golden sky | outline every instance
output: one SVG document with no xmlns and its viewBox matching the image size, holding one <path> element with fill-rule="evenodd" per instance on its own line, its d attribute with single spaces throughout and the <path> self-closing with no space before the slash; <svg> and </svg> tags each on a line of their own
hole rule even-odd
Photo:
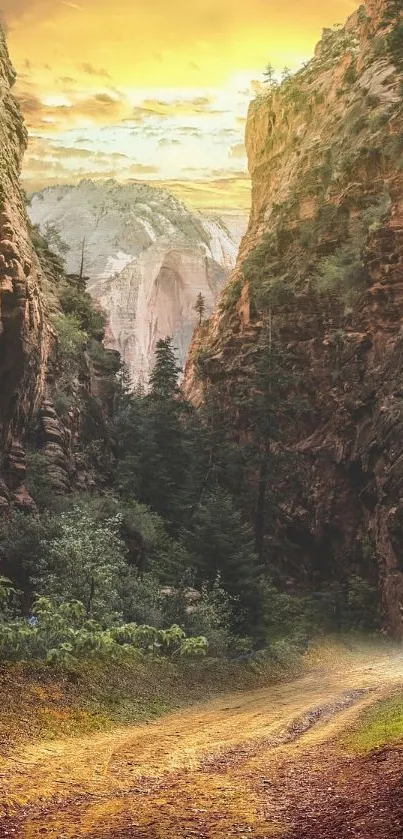
<svg viewBox="0 0 403 839">
<path fill-rule="evenodd" d="M 0 0 L 0 8 L 7 28 L 11 57 L 18 73 L 17 91 L 31 136 L 24 169 L 25 188 L 30 191 L 55 183 L 74 183 L 84 177 L 148 180 L 168 187 L 191 205 L 213 209 L 247 207 L 251 196 L 243 143 L 246 112 L 257 81 L 261 81 L 264 67 L 269 60 L 279 72 L 285 65 L 296 70 L 312 53 L 323 27 L 342 22 L 358 5 L 357 0 L 211 0 L 11 0 Z"/>
</svg>

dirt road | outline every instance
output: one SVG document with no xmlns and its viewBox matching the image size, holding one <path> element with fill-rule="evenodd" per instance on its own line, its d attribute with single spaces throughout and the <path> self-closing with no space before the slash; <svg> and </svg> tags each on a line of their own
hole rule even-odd
<svg viewBox="0 0 403 839">
<path fill-rule="evenodd" d="M 336 736 L 353 721 L 364 708 L 403 683 L 403 659 L 383 655 L 376 658 L 368 655 L 342 660 L 331 668 L 317 667 L 295 681 L 247 693 L 235 693 L 179 713 L 172 714 L 148 725 L 124 728 L 78 740 L 72 738 L 36 744 L 15 753 L 0 763 L 0 837 L 70 839 L 215 839 L 245 838 L 261 839 L 275 835 L 291 835 L 290 780 L 296 772 L 300 778 L 329 763 Z"/>
</svg>

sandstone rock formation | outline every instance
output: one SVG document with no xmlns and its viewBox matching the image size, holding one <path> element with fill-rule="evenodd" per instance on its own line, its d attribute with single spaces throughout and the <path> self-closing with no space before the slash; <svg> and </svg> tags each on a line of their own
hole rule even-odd
<svg viewBox="0 0 403 839">
<path fill-rule="evenodd" d="M 310 407 L 287 432 L 284 445 L 299 458 L 301 479 L 295 482 L 287 472 L 276 478 L 284 499 L 281 512 L 266 532 L 266 548 L 277 544 L 271 563 L 281 563 L 297 588 L 314 577 L 326 584 L 363 566 L 368 549 L 377 557 L 385 626 L 394 637 L 403 637 L 403 230 L 403 10 L 400 0 L 370 0 L 340 28 L 326 31 L 312 61 L 298 73 L 251 104 L 245 133 L 254 193 L 249 227 L 241 245 L 238 263 L 224 294 L 228 304 L 219 308 L 207 324 L 196 332 L 187 366 L 185 382 L 188 394 L 198 402 L 209 388 L 219 394 L 240 433 L 246 433 L 246 424 L 239 412 L 240 394 L 248 394 L 258 338 L 270 321 L 273 340 L 292 361 L 292 370 L 302 398 Z"/>
<path fill-rule="evenodd" d="M 205 297 L 207 314 L 211 312 L 219 291 L 235 263 L 239 237 L 232 235 L 219 219 L 188 211 L 183 204 L 166 191 L 138 183 L 121 185 L 111 179 L 103 184 L 87 180 L 74 187 L 51 187 L 33 196 L 29 211 L 32 220 L 57 248 L 61 238 L 66 246 L 66 271 L 79 272 L 82 264 L 89 281 L 88 288 L 94 299 L 101 304 L 108 317 L 107 346 L 119 351 L 131 374 L 133 382 L 147 381 L 157 339 L 171 335 L 177 348 L 180 363 L 184 362 L 196 319 L 194 306 L 199 291 Z"/>
<path fill-rule="evenodd" d="M 26 132 L 17 102 L 10 92 L 15 79 L 3 33 L 0 27 L 0 513 L 12 506 L 34 510 L 35 506 L 27 488 L 27 440 L 32 456 L 40 453 L 41 469 L 45 469 L 47 485 L 51 493 L 62 494 L 77 486 L 88 488 L 94 480 L 83 452 L 82 430 L 87 419 L 86 412 L 94 414 L 95 408 L 100 427 L 107 416 L 111 387 L 118 364 L 116 360 L 98 370 L 85 349 L 81 359 L 81 374 L 74 383 L 78 403 L 61 418 L 55 410 L 53 399 L 60 384 L 60 370 L 57 332 L 54 317 L 63 318 L 59 296 L 61 285 L 65 281 L 60 263 L 40 237 L 33 237 L 26 209 L 26 199 L 20 185 L 20 168 L 27 141 Z M 99 356 L 109 355 L 103 350 L 100 335 L 92 340 L 99 341 Z"/>
<path fill-rule="evenodd" d="M 0 397 L 0 506 L 6 506 L 13 497 L 21 506 L 30 505 L 31 501 L 24 487 L 25 459 L 23 440 L 29 420 L 40 400 L 44 385 L 44 375 L 50 340 L 44 316 L 41 295 L 42 274 L 29 237 L 24 197 L 19 184 L 20 167 L 27 139 L 18 104 L 11 93 L 15 77 L 9 58 L 3 33 L 0 28 Z"/>
</svg>

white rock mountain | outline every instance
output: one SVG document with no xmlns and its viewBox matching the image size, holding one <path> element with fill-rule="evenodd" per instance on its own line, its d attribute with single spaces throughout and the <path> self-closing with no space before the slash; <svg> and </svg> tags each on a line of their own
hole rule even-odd
<svg viewBox="0 0 403 839">
<path fill-rule="evenodd" d="M 84 180 L 75 186 L 54 186 L 32 196 L 29 209 L 31 220 L 49 240 L 55 250 L 60 249 L 60 239 L 68 248 L 65 254 L 67 273 L 78 273 L 83 258 L 85 275 L 89 278 L 88 289 L 95 300 L 99 302 L 108 317 L 106 345 L 119 351 L 129 370 L 134 384 L 140 382 L 147 383 L 157 340 L 171 335 L 178 350 L 179 361 L 183 365 L 197 317 L 194 308 L 199 291 L 205 299 L 207 316 L 211 312 L 220 289 L 234 266 L 240 238 L 246 227 L 246 221 L 239 217 L 229 226 L 218 218 L 190 211 L 168 191 L 137 182 L 122 185 L 111 179 L 103 183 Z"/>
</svg>

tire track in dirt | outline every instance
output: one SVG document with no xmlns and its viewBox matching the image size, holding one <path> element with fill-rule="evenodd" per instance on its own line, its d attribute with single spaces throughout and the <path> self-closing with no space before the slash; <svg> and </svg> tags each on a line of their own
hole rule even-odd
<svg viewBox="0 0 403 839">
<path fill-rule="evenodd" d="M 274 786 L 283 765 L 286 778 L 296 773 L 309 774 L 310 749 L 318 747 L 319 760 L 332 740 L 359 712 L 403 677 L 403 667 L 396 667 L 385 654 L 376 661 L 373 656 L 360 658 L 327 671 L 318 669 L 294 681 L 247 693 L 234 694 L 166 717 L 153 723 L 77 740 L 72 739 L 34 745 L 16 754 L 0 768 L 0 782 L 3 786 L 3 817 L 0 821 L 0 839 L 123 839 L 266 839 L 273 835 L 284 835 L 289 827 L 289 803 Z"/>
<path fill-rule="evenodd" d="M 246 760 L 256 756 L 262 751 L 293 743 L 320 722 L 326 722 L 338 713 L 351 707 L 359 700 L 370 693 L 373 689 L 362 689 L 348 692 L 337 701 L 318 706 L 308 711 L 300 717 L 293 720 L 283 729 L 273 736 L 257 740 L 252 743 L 245 742 L 221 755 L 212 755 L 201 761 L 200 767 L 203 772 L 220 771 L 220 765 L 225 772 L 229 766 L 239 766 Z"/>
</svg>

